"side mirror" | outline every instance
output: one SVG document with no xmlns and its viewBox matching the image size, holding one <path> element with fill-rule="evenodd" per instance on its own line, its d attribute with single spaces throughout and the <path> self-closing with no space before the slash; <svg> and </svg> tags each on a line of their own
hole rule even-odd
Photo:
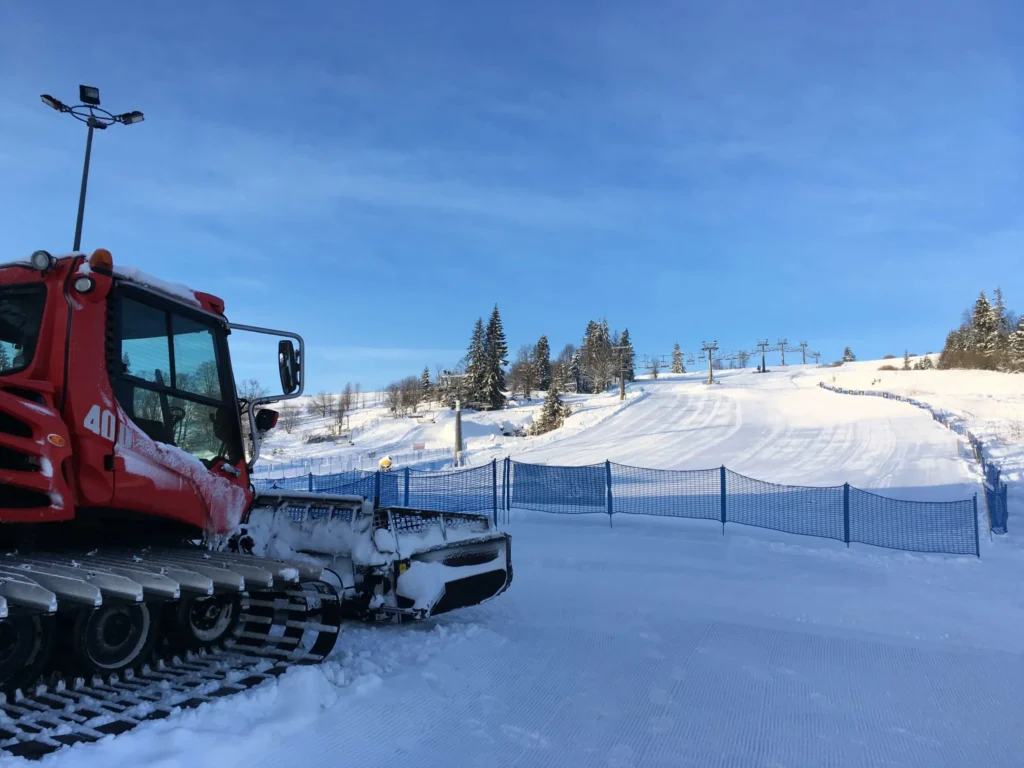
<svg viewBox="0 0 1024 768">
<path fill-rule="evenodd" d="M 257 430 L 262 434 L 272 429 L 276 426 L 279 416 L 279 412 L 269 409 L 260 409 L 255 415 L 255 422 Z"/>
<path fill-rule="evenodd" d="M 298 360 L 292 340 L 280 340 L 278 349 L 280 381 L 284 395 L 290 395 L 298 389 L 301 375 L 301 362 Z"/>
</svg>

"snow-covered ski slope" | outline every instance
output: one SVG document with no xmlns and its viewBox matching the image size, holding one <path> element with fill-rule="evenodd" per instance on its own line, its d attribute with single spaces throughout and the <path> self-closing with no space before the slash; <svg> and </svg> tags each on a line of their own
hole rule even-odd
<svg viewBox="0 0 1024 768">
<path fill-rule="evenodd" d="M 921 500 L 970 498 L 978 489 L 977 476 L 958 455 L 957 439 L 922 411 L 882 399 L 844 398 L 820 389 L 821 368 L 790 367 L 760 375 L 750 370 L 720 372 L 710 388 L 705 382 L 707 373 L 667 376 L 642 383 L 649 397 L 587 430 L 515 457 L 524 461 L 577 465 L 609 460 L 640 467 L 671 469 L 704 469 L 723 465 L 744 475 L 776 483 L 818 486 L 849 484 L 866 489 L 885 489 L 886 495 Z"/>
<path fill-rule="evenodd" d="M 374 404 L 376 393 L 367 393 L 365 406 L 354 409 L 348 418 L 352 439 L 312 443 L 306 442 L 311 435 L 328 434 L 335 418 L 311 416 L 305 411 L 310 398 L 300 398 L 295 406 L 302 412 L 290 434 L 281 427 L 268 434 L 258 470 L 262 474 L 277 477 L 305 471 L 294 466 L 295 460 L 313 460 L 313 470 L 319 474 L 346 469 L 376 470 L 378 458 L 387 452 L 397 460 L 396 466 L 411 465 L 421 469 L 443 469 L 439 466 L 418 466 L 416 445 L 424 446 L 427 464 L 437 465 L 431 454 L 441 449 L 452 450 L 455 436 L 455 416 L 452 410 L 433 403 L 420 407 L 416 417 L 393 418 L 384 405 Z M 527 429 L 542 407 L 543 394 L 530 400 L 513 400 L 505 409 L 487 412 L 463 411 L 462 434 L 464 453 L 473 463 L 482 463 L 495 456 L 517 453 L 588 429 L 645 396 L 643 384 L 630 384 L 626 402 L 621 402 L 617 393 L 564 396 L 574 411 L 557 433 L 527 438 L 502 435 L 502 426 Z"/>
<path fill-rule="evenodd" d="M 848 365 L 819 377 L 828 384 L 846 388 L 883 391 L 914 398 L 953 416 L 984 442 L 987 455 L 997 462 L 1009 487 L 1011 515 L 1014 509 L 1024 511 L 1024 375 L 1011 375 L 987 371 L 878 371 L 879 363 L 874 361 Z M 900 360 L 890 361 L 902 365 Z"/>
<path fill-rule="evenodd" d="M 1024 569 L 1011 508 L 1010 534 L 993 539 L 983 533 L 981 557 L 923 556 L 751 529 L 699 521 L 617 517 L 611 530 L 606 516 L 564 517 L 512 511 L 514 581 L 509 591 L 490 603 L 413 626 L 348 627 L 326 666 L 290 670 L 279 683 L 141 727 L 117 738 L 59 753 L 43 764 L 69 768 L 148 765 L 267 768 L 357 766 L 500 767 L 811 766 L 1021 766 L 1024 753 L 1024 605 L 1018 588 Z M 577 465 L 607 459 L 664 468 L 728 467 L 763 479 L 789 483 L 830 484 L 846 481 L 887 494 L 961 499 L 977 490 L 977 470 L 957 457 L 955 437 L 919 410 L 903 404 L 823 392 L 816 383 L 863 370 L 869 384 L 878 361 L 839 369 L 789 368 L 764 375 L 725 372 L 710 391 L 695 374 L 639 382 L 643 396 L 603 412 L 586 430 L 576 427 L 516 443 L 521 460 Z M 501 443 L 472 451 L 475 464 L 506 448 Z M 947 372 L 920 372 L 938 391 Z M 884 389 L 894 374 L 882 372 Z"/>
</svg>

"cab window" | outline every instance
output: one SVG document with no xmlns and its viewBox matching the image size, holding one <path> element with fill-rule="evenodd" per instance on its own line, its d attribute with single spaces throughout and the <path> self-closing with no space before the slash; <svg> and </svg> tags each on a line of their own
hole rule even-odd
<svg viewBox="0 0 1024 768">
<path fill-rule="evenodd" d="M 124 294 L 119 301 L 119 344 L 115 390 L 121 406 L 139 428 L 156 441 L 176 446 L 200 459 L 209 467 L 222 459 L 234 464 L 241 458 L 241 442 L 236 416 L 236 403 L 225 393 L 224 372 L 220 352 L 223 332 L 217 324 L 158 299 L 151 302 L 144 297 Z"/>
</svg>

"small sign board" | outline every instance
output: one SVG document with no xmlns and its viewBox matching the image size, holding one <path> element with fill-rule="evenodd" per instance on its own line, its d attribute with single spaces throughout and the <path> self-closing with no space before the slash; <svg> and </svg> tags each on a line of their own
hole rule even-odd
<svg viewBox="0 0 1024 768">
<path fill-rule="evenodd" d="M 423 451 L 425 448 L 425 443 L 418 443 L 412 445 L 412 450 L 415 451 Z"/>
<path fill-rule="evenodd" d="M 367 457 L 371 459 L 375 458 L 376 456 L 376 452 L 368 452 Z"/>
</svg>

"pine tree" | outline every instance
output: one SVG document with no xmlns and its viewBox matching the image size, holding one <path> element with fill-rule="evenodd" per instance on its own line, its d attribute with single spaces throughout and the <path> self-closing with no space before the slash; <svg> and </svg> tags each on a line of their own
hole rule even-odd
<svg viewBox="0 0 1024 768">
<path fill-rule="evenodd" d="M 926 354 L 921 359 L 919 365 L 919 370 L 930 370 L 935 367 L 930 356 Z"/>
<path fill-rule="evenodd" d="M 623 330 L 618 343 L 626 348 L 621 351 L 624 357 L 623 366 L 625 371 L 626 381 L 631 382 L 635 380 L 635 352 L 631 343 L 628 328 Z"/>
<path fill-rule="evenodd" d="M 495 306 L 488 323 L 484 339 L 485 359 L 485 375 L 483 396 L 482 400 L 494 408 L 498 408 L 504 405 L 505 399 L 503 392 L 506 386 L 504 368 L 507 364 L 508 351 L 497 304 Z"/>
<path fill-rule="evenodd" d="M 552 383 L 546 394 L 545 400 L 538 418 L 531 428 L 531 434 L 540 435 L 558 428 L 562 426 L 566 413 L 566 407 L 561 400 L 557 384 Z"/>
<path fill-rule="evenodd" d="M 600 345 L 600 325 L 592 320 L 588 322 L 583 341 L 580 348 L 581 383 L 585 392 L 592 392 L 597 390 L 598 380 L 598 362 L 600 355 L 599 349 Z"/>
<path fill-rule="evenodd" d="M 909 352 L 905 349 L 905 354 L 903 360 L 903 370 L 911 370 L 911 366 Z"/>
<path fill-rule="evenodd" d="M 610 381 L 617 377 L 619 370 L 619 360 L 612 347 L 612 337 L 606 318 L 599 323 L 589 320 L 580 352 L 580 361 L 583 391 L 590 392 L 600 392 L 607 388 Z"/>
<path fill-rule="evenodd" d="M 11 367 L 11 363 L 10 358 L 6 350 L 2 344 L 0 344 L 0 371 L 6 370 Z"/>
<path fill-rule="evenodd" d="M 672 360 L 669 373 L 680 374 L 684 372 L 682 353 L 679 343 L 677 341 L 674 345 L 672 356 Z"/>
<path fill-rule="evenodd" d="M 983 290 L 975 303 L 972 319 L 971 330 L 971 351 L 978 357 L 982 367 L 987 369 L 993 367 L 993 359 L 996 352 L 996 345 L 995 341 L 998 330 L 998 324 L 992 312 L 992 307 Z"/>
<path fill-rule="evenodd" d="M 473 402 L 482 402 L 485 398 L 486 365 L 485 334 L 482 318 L 478 318 L 473 330 L 466 358 L 466 376 L 463 390 L 466 397 Z"/>
<path fill-rule="evenodd" d="M 855 355 L 853 354 L 850 346 L 847 346 L 844 351 L 843 358 L 843 362 L 854 362 L 856 359 Z"/>
<path fill-rule="evenodd" d="M 962 326 L 947 335 L 946 341 L 940 355 L 937 368 L 948 369 L 963 367 L 966 363 L 966 359 L 970 345 L 971 329 L 967 326 Z"/>
<path fill-rule="evenodd" d="M 994 368 L 1001 367 L 1005 352 L 1008 333 L 1006 312 L 1001 289 L 997 287 L 993 294 L 994 300 L 989 310 L 988 317 L 989 332 L 988 345 L 990 349 L 991 364 Z"/>
<path fill-rule="evenodd" d="M 551 386 L 552 380 L 551 372 L 550 349 L 549 343 L 546 335 L 542 335 L 536 344 L 533 351 L 532 360 L 536 371 L 537 379 L 537 385 L 540 390 L 546 390 Z"/>
<path fill-rule="evenodd" d="M 430 377 L 429 367 L 425 366 L 421 375 L 420 384 L 423 402 L 429 402 L 432 398 L 432 385 Z"/>
<path fill-rule="evenodd" d="M 580 354 L 579 350 L 575 350 L 569 363 L 568 376 L 569 380 L 574 384 L 578 393 L 582 393 L 584 391 L 583 387 Z"/>
<path fill-rule="evenodd" d="M 1002 336 L 1006 337 L 1014 330 L 1009 323 L 1003 295 L 1000 286 L 993 291 L 993 310 L 997 319 L 998 331 Z"/>
<path fill-rule="evenodd" d="M 1020 318 L 1016 330 L 1010 335 L 1007 346 L 1009 365 L 1006 367 L 1013 372 L 1024 372 L 1024 318 Z"/>
</svg>

